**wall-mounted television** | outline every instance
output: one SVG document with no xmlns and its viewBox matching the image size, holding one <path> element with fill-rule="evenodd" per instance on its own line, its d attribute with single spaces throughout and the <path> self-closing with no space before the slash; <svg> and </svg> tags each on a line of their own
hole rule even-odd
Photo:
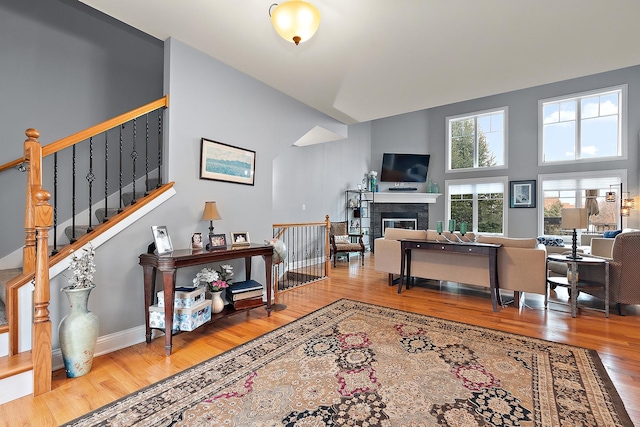
<svg viewBox="0 0 640 427">
<path fill-rule="evenodd" d="M 383 153 L 383 159 L 380 180 L 383 182 L 426 182 L 430 157 L 430 154 L 411 154 Z"/>
</svg>

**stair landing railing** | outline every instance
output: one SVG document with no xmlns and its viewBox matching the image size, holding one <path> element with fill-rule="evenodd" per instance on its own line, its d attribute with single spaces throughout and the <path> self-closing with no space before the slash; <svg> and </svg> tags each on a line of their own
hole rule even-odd
<svg viewBox="0 0 640 427">
<path fill-rule="evenodd" d="M 272 224 L 272 231 L 273 239 L 281 241 L 286 251 L 286 255 L 282 260 L 278 259 L 278 248 L 274 248 L 274 256 L 278 262 L 274 262 L 274 298 L 277 303 L 278 294 L 329 278 L 330 272 L 330 258 L 329 235 L 330 222 L 328 214 L 322 222 Z"/>
</svg>

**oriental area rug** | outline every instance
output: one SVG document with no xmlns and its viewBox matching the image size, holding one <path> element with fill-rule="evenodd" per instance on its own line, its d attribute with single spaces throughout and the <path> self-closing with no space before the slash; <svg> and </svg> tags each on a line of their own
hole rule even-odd
<svg viewBox="0 0 640 427">
<path fill-rule="evenodd" d="M 298 426 L 303 427 L 342 426 L 386 426 L 421 427 L 445 425 L 456 426 L 633 426 L 595 351 L 512 334 L 373 305 L 342 299 L 289 324 L 71 422 L 68 426 Z"/>
</svg>

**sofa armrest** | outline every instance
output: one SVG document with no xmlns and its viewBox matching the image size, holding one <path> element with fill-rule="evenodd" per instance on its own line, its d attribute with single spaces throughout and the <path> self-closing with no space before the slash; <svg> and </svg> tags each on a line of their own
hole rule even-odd
<svg viewBox="0 0 640 427">
<path fill-rule="evenodd" d="M 499 288 L 523 292 L 534 293 L 546 295 L 546 250 L 542 249 L 507 247 L 501 247 L 498 252 L 498 266 Z"/>
<path fill-rule="evenodd" d="M 374 267 L 375 271 L 384 272 L 392 274 L 400 274 L 401 258 L 401 244 L 399 240 L 395 240 L 382 238 L 378 238 L 374 240 L 374 251 L 375 255 L 374 260 Z"/>
<path fill-rule="evenodd" d="M 612 254 L 613 244 L 616 239 L 608 238 L 597 238 L 595 237 L 591 239 L 591 254 L 597 256 L 607 258 L 612 258 Z"/>
</svg>

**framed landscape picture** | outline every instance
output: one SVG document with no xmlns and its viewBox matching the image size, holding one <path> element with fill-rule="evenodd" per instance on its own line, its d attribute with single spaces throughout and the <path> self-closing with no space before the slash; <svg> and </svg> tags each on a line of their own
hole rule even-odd
<svg viewBox="0 0 640 427">
<path fill-rule="evenodd" d="M 525 181 L 510 181 L 510 208 L 536 208 L 536 180 L 527 180 Z"/>
<path fill-rule="evenodd" d="M 255 151 L 245 149 L 202 138 L 201 143 L 200 178 L 214 180 L 230 182 L 248 185 L 254 185 L 255 164 L 256 156 Z"/>
</svg>

